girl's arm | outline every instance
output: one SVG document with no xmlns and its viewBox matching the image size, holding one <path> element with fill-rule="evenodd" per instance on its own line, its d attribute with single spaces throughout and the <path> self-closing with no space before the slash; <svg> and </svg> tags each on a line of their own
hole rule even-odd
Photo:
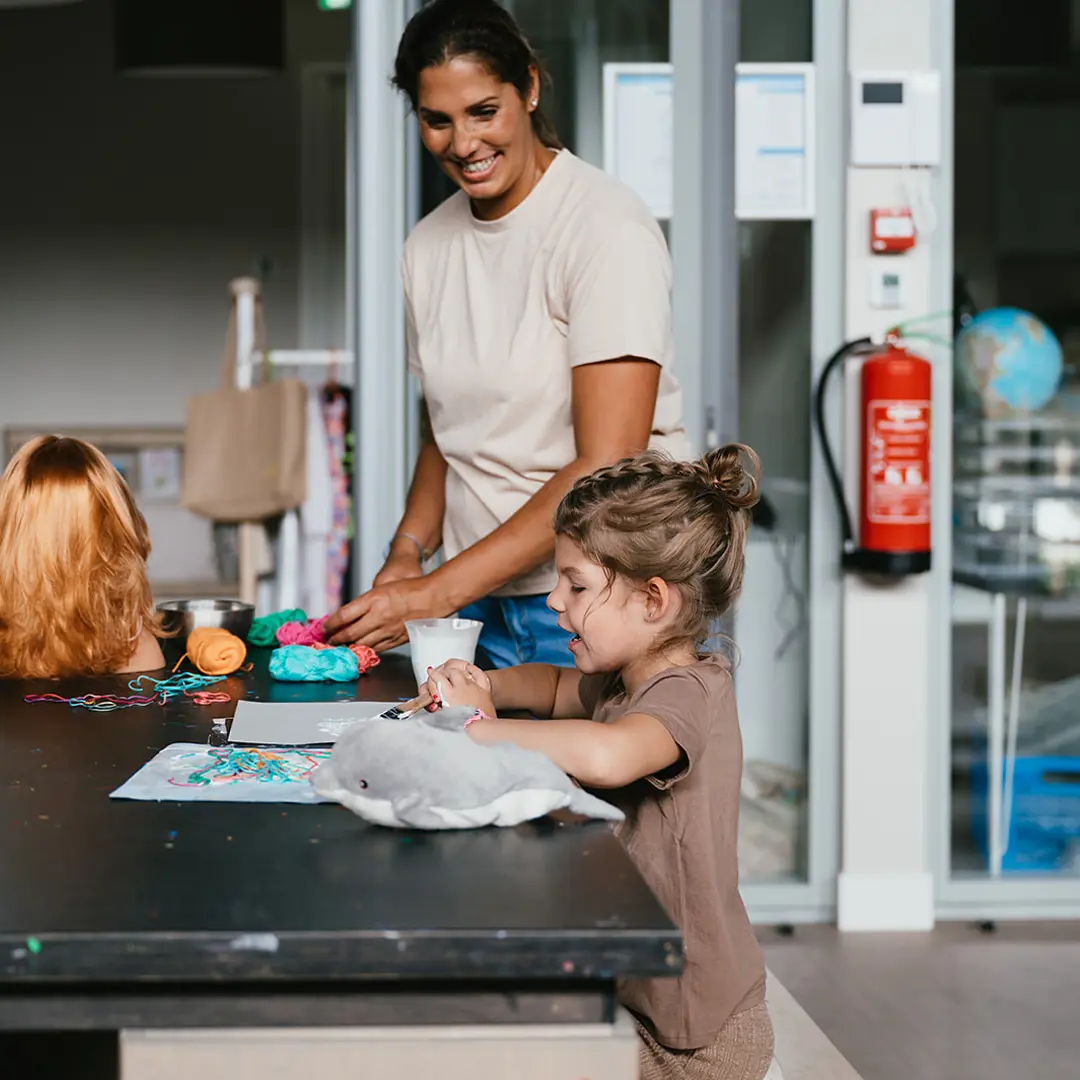
<svg viewBox="0 0 1080 1080">
<path fill-rule="evenodd" d="M 486 715 L 470 722 L 466 730 L 474 740 L 486 744 L 508 742 L 544 753 L 565 772 L 586 786 L 600 788 L 619 788 L 644 777 L 660 773 L 680 760 L 682 751 L 666 727 L 652 715 L 631 712 L 608 724 L 576 719 L 552 719 L 544 722 L 497 718 L 490 681 L 484 672 L 457 660 L 433 673 L 441 685 L 445 703 L 450 706 L 471 705 Z M 508 684 L 512 691 L 516 680 L 521 688 L 526 680 L 515 673 Z M 522 668 L 506 670 L 519 674 Z M 531 668 L 541 668 L 545 665 L 526 665 Z"/>
<path fill-rule="evenodd" d="M 415 708 L 425 707 L 435 700 L 441 683 L 447 704 L 474 704 L 492 713 L 499 709 L 506 711 L 523 711 L 538 719 L 581 717 L 586 711 L 579 694 L 581 672 L 540 662 L 486 672 L 460 659 L 450 661 L 431 672 L 428 681 L 410 705 Z"/>
<path fill-rule="evenodd" d="M 547 664 L 536 663 L 512 667 L 487 673 L 491 688 L 492 698 L 496 709 L 527 712 L 539 719 L 579 717 L 586 713 L 579 692 L 581 674 L 579 670 Z"/>
<path fill-rule="evenodd" d="M 564 771 L 585 786 L 597 788 L 620 788 L 644 777 L 659 773 L 678 762 L 683 753 L 664 725 L 648 714 L 633 712 L 607 724 L 584 720 L 562 719 L 539 723 L 531 721 L 495 718 L 474 720 L 467 728 L 468 735 L 485 745 L 509 741 L 521 747 L 541 751 Z"/>
</svg>

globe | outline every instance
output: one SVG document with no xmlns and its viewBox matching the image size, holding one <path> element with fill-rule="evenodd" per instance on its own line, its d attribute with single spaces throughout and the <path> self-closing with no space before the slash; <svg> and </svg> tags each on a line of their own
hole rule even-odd
<svg viewBox="0 0 1080 1080">
<path fill-rule="evenodd" d="M 1062 378 L 1063 356 L 1061 345 L 1050 329 L 1032 313 L 1011 307 L 1001 307 L 983 311 L 972 318 L 957 336 L 955 354 L 958 389 L 990 419 L 1003 419 L 1038 411 L 1047 405 L 1057 391 Z"/>
</svg>

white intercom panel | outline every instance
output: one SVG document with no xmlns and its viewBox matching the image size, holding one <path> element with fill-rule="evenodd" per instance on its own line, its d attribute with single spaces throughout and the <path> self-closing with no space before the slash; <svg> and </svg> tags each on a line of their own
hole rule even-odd
<svg viewBox="0 0 1080 1080">
<path fill-rule="evenodd" d="M 938 71 L 873 71 L 861 70 L 852 72 L 851 127 L 851 163 L 856 166 L 901 167 L 923 167 L 941 165 L 941 79 Z"/>
</svg>

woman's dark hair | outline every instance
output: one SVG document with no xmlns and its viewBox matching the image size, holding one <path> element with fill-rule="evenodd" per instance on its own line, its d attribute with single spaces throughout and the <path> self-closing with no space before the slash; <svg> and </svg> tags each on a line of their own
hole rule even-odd
<svg viewBox="0 0 1080 1080">
<path fill-rule="evenodd" d="M 399 43 L 392 84 L 408 96 L 414 112 L 418 105 L 420 75 L 422 71 L 460 57 L 473 57 L 502 82 L 513 85 L 524 101 L 531 89 L 530 67 L 538 70 L 541 86 L 549 82 L 546 70 L 510 13 L 494 0 L 433 0 L 419 10 L 408 23 Z M 531 114 L 532 129 L 543 145 L 553 149 L 562 149 L 555 127 L 538 106 Z"/>
</svg>

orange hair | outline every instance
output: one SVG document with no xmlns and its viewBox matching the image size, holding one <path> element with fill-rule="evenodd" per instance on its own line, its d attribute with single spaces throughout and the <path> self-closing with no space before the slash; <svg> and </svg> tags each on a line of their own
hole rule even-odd
<svg viewBox="0 0 1080 1080">
<path fill-rule="evenodd" d="M 0 676 L 27 678 L 111 673 L 120 669 L 133 657 L 142 628 L 162 637 L 160 618 L 155 612 L 145 565 L 151 548 L 147 526 L 120 474 L 97 448 L 78 439 L 49 435 L 32 439 L 15 454 L 0 480 Z"/>
</svg>

